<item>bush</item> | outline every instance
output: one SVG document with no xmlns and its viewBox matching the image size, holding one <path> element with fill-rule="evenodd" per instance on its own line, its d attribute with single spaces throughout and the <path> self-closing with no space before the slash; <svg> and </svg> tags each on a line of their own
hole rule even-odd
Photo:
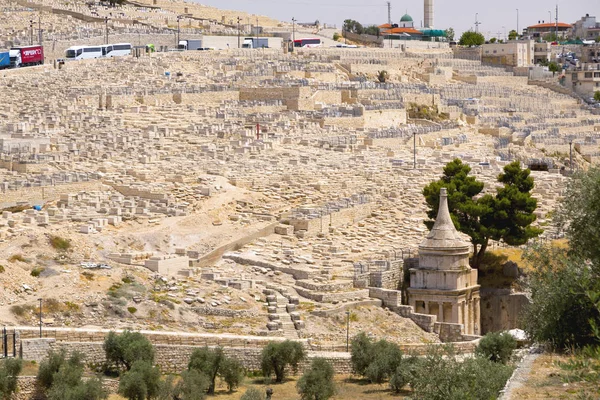
<svg viewBox="0 0 600 400">
<path fill-rule="evenodd" d="M 414 379 L 419 370 L 419 358 L 412 356 L 410 357 L 405 357 L 401 359 L 399 364 L 396 369 L 391 375 L 389 382 L 390 386 L 393 391 L 397 393 L 401 391 L 407 384 L 412 384 L 414 381 Z"/>
<path fill-rule="evenodd" d="M 55 249 L 61 251 L 66 251 L 70 249 L 71 248 L 71 244 L 70 240 L 62 238 L 58 236 L 51 236 L 50 239 L 50 245 Z"/>
<path fill-rule="evenodd" d="M 255 387 L 250 387 L 240 398 L 240 400 L 264 400 L 265 398 L 265 393 L 257 388 Z"/>
<path fill-rule="evenodd" d="M 119 393 L 129 400 L 144 400 L 154 398 L 158 393 L 161 385 L 160 376 L 160 372 L 158 368 L 152 366 L 151 362 L 144 360 L 138 360 L 133 363 L 130 370 L 124 373 L 121 378 L 119 384 Z"/>
<path fill-rule="evenodd" d="M 351 346 L 351 362 L 354 372 L 359 375 L 364 376 L 366 375 L 366 371 L 372 359 L 370 352 L 371 347 L 372 343 L 371 339 L 363 332 L 361 332 L 352 339 Z"/>
<path fill-rule="evenodd" d="M 2 265 L 0 265 L 0 273 L 4 273 L 5 271 L 5 267 Z"/>
<path fill-rule="evenodd" d="M 63 349 L 57 352 L 51 350 L 48 354 L 48 357 L 40 363 L 37 376 L 37 380 L 41 387 L 47 390 L 50 389 L 53 385 L 56 375 L 64 365 L 68 364 L 73 368 L 78 368 L 83 369 L 83 355 L 78 352 L 73 352 L 67 360 L 65 350 Z"/>
<path fill-rule="evenodd" d="M 83 372 L 83 367 L 67 363 L 62 365 L 59 371 L 55 376 L 53 385 L 48 392 L 48 400 L 95 400 L 106 399 L 108 396 L 107 392 L 103 389 L 102 382 L 96 377 L 90 379 L 82 380 Z"/>
<path fill-rule="evenodd" d="M 15 254 L 11 256 L 8 259 L 9 262 L 23 262 L 28 263 L 29 261 L 21 254 Z"/>
<path fill-rule="evenodd" d="M 269 342 L 262 351 L 261 368 L 264 376 L 269 377 L 274 373 L 276 378 L 276 382 L 279 383 L 283 382 L 287 372 L 287 367 L 290 366 L 294 372 L 296 372 L 299 364 L 302 361 L 306 358 L 306 353 L 301 343 L 293 341 L 287 340 L 283 342 Z"/>
<path fill-rule="evenodd" d="M 525 310 L 523 317 L 524 329 L 533 340 L 540 342 L 547 343 L 556 349 L 562 350 L 568 347 L 579 347 L 595 343 L 593 323 L 600 324 L 600 312 L 589 294 L 600 293 L 600 283 L 593 271 L 584 260 L 573 254 L 567 255 L 564 249 L 555 248 L 548 246 L 539 246 L 531 249 L 525 253 L 524 257 L 533 267 L 530 276 L 529 286 L 531 291 L 531 303 Z"/>
<path fill-rule="evenodd" d="M 400 349 L 396 344 L 383 340 L 373 343 L 365 333 L 361 333 L 352 340 L 351 357 L 351 361 L 354 372 L 369 379 L 373 383 L 381 383 L 390 378 L 396 371 L 402 360 L 402 353 Z"/>
<path fill-rule="evenodd" d="M 242 365 L 237 359 L 229 358 L 225 358 L 222 362 L 219 373 L 224 382 L 226 383 L 230 392 L 237 388 L 242 381 L 244 374 L 244 370 Z"/>
<path fill-rule="evenodd" d="M 37 267 L 33 269 L 30 274 L 34 277 L 39 277 L 41 273 L 46 269 L 42 267 Z"/>
<path fill-rule="evenodd" d="M 333 35 L 333 39 L 334 41 L 338 41 L 341 37 L 339 33 L 337 32 L 336 31 Z"/>
<path fill-rule="evenodd" d="M 22 369 L 22 359 L 13 359 L 9 358 L 4 360 L 0 364 L 0 398 L 5 399 L 11 398 L 12 394 L 16 392 L 17 386 L 17 378 L 20 373 Z"/>
<path fill-rule="evenodd" d="M 480 341 L 475 351 L 476 355 L 492 361 L 507 364 L 511 357 L 512 353 L 517 348 L 517 341 L 507 332 L 500 333 L 498 332 L 486 334 Z"/>
<path fill-rule="evenodd" d="M 139 332 L 124 331 L 121 335 L 111 331 L 106 338 L 103 346 L 106 354 L 107 363 L 114 363 L 119 368 L 131 369 L 133 364 L 137 361 L 145 361 L 151 364 L 154 362 L 154 348 L 148 339 Z"/>
<path fill-rule="evenodd" d="M 327 400 L 335 394 L 335 385 L 333 381 L 334 374 L 334 370 L 331 364 L 322 358 L 315 358 L 312 362 L 309 369 L 304 372 L 304 373 L 297 383 L 297 388 L 302 400 Z"/>
<path fill-rule="evenodd" d="M 183 371 L 181 375 L 181 379 L 178 383 L 175 389 L 175 394 L 177 399 L 188 400 L 202 400 L 206 397 L 206 393 L 210 385 L 209 380 L 205 374 L 195 370 L 190 370 L 186 371 Z"/>
<path fill-rule="evenodd" d="M 127 308 L 128 312 L 132 314 L 135 314 L 137 312 L 137 308 L 135 307 L 134 307 L 131 306 Z"/>
<path fill-rule="evenodd" d="M 468 358 L 463 361 L 459 360 L 451 347 L 442 348 L 432 347 L 428 351 L 425 357 L 419 363 L 416 372 L 412 378 L 413 398 L 417 400 L 461 400 L 465 399 L 478 400 L 487 400 L 497 398 L 512 373 L 513 367 L 493 362 L 480 357 Z"/>
</svg>

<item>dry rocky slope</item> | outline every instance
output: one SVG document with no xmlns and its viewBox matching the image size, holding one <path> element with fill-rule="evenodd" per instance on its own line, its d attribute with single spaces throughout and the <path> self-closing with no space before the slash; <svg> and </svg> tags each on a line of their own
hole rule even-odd
<svg viewBox="0 0 600 400">
<path fill-rule="evenodd" d="M 473 167 L 473 173 L 493 192 L 499 171 L 511 160 L 549 165 L 549 172 L 535 172 L 538 222 L 552 236 L 547 220 L 567 181 L 559 172 L 568 162 L 569 140 L 577 141 L 575 162 L 581 167 L 595 161 L 600 119 L 584 110 L 571 98 L 527 84 L 526 79 L 474 62 L 454 58 L 448 49 L 404 53 L 398 50 L 321 48 L 285 54 L 280 49 L 169 53 L 68 63 L 60 70 L 51 65 L 3 71 L 0 134 L 0 276 L 0 324 L 36 325 L 38 298 L 44 301 L 44 324 L 48 327 L 129 328 L 307 338 L 326 347 L 345 344 L 347 309 L 352 332 L 364 331 L 402 343 L 433 343 L 440 339 L 381 305 L 356 278 L 366 271 L 373 274 L 368 286 L 399 290 L 402 260 L 413 255 L 426 232 L 422 188 L 441 174 L 444 164 L 458 156 Z M 186 7 L 205 14 L 205 10 L 187 3 L 159 3 L 161 17 L 149 18 L 156 28 Z M 66 35 L 70 27 L 97 29 L 97 25 L 51 13 Z M 388 83 L 375 82 L 379 70 L 389 71 Z M 420 115 L 406 116 L 413 103 L 421 106 Z M 66 3 L 35 1 L 36 5 L 67 7 Z M 142 12 L 129 2 L 122 13 Z M 413 139 L 417 154 L 413 170 Z M 16 21 L 26 14 L 10 13 Z"/>
</svg>

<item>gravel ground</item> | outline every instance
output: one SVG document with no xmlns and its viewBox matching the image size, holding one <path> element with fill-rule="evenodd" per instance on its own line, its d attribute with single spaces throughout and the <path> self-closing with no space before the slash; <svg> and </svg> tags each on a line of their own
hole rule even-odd
<svg viewBox="0 0 600 400">
<path fill-rule="evenodd" d="M 509 400 L 513 399 L 517 400 L 512 394 L 519 388 L 523 386 L 527 381 L 532 367 L 535 360 L 542 354 L 542 350 L 538 347 L 533 347 L 526 349 L 520 354 L 521 360 L 513 374 L 507 383 L 498 400 Z"/>
</svg>

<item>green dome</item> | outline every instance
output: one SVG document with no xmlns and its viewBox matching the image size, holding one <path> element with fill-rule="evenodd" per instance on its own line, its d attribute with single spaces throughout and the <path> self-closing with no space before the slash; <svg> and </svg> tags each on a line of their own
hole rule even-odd
<svg viewBox="0 0 600 400">
<path fill-rule="evenodd" d="M 413 22 L 413 20 L 411 16 L 407 14 L 403 15 L 400 21 L 401 22 Z"/>
</svg>

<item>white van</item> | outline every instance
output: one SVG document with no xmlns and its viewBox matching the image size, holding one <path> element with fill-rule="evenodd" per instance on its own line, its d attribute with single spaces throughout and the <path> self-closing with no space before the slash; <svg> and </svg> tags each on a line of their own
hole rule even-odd
<svg viewBox="0 0 600 400">
<path fill-rule="evenodd" d="M 102 46 L 102 52 L 104 57 L 126 56 L 131 54 L 132 46 L 130 43 L 119 43 L 117 44 L 110 44 Z"/>
</svg>

